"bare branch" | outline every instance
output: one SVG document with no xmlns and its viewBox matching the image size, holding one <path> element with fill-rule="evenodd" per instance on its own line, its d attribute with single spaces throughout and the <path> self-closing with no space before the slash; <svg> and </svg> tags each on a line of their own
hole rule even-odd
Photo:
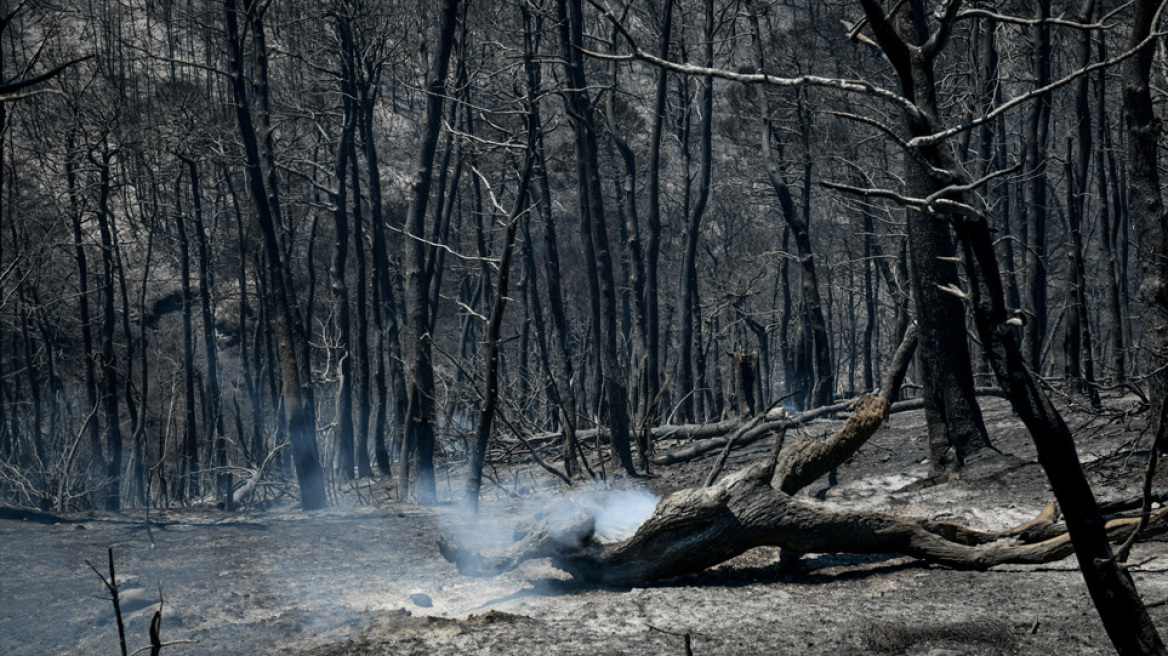
<svg viewBox="0 0 1168 656">
<path fill-rule="evenodd" d="M 909 88 L 911 84 L 911 52 L 908 46 L 889 22 L 880 2 L 876 0 L 861 0 L 861 4 L 864 10 L 868 22 L 871 26 L 876 39 L 889 62 L 895 70 L 904 88 Z M 902 3 L 898 2 L 892 9 L 890 13 L 895 13 L 900 7 Z"/>
<path fill-rule="evenodd" d="M 929 203 L 927 199 L 911 197 L 886 189 L 878 188 L 864 188 L 846 184 L 826 181 L 819 182 L 823 187 L 856 195 L 868 197 L 889 199 L 901 205 L 918 208 L 926 207 Z"/>
<path fill-rule="evenodd" d="M 963 301 L 969 301 L 969 296 L 956 285 L 952 283 L 945 285 L 934 283 L 935 286 L 938 290 L 951 295 Z"/>
<path fill-rule="evenodd" d="M 1100 22 L 1092 23 L 1079 22 L 1060 18 L 1036 19 L 1019 17 L 1003 14 L 986 9 L 976 8 L 966 9 L 959 12 L 956 20 L 961 20 L 973 18 L 979 18 L 991 20 L 998 22 L 1032 27 L 1034 26 L 1047 25 L 1086 30 L 1105 30 L 1115 26 L 1107 22 L 1115 14 L 1131 5 L 1130 1 L 1123 4 L 1103 18 Z"/>
<path fill-rule="evenodd" d="M 494 265 L 498 264 L 498 258 L 466 255 L 456 251 L 445 244 L 438 243 L 410 233 L 403 229 L 390 225 L 385 226 L 390 230 L 434 248 L 439 248 L 451 255 L 464 261 L 483 263 Z"/>
<path fill-rule="evenodd" d="M 930 176 L 946 185 L 954 179 L 953 172 L 942 169 L 936 168 L 921 155 L 918 150 L 912 147 L 891 128 L 877 120 L 861 115 L 841 111 L 827 110 L 822 113 L 861 123 L 875 128 L 898 145 L 922 167 L 929 172 Z"/>
<path fill-rule="evenodd" d="M 1020 171 L 1024 163 L 1020 162 L 1009 168 L 991 172 L 976 180 L 965 184 L 950 185 L 935 192 L 927 197 L 926 201 L 931 204 L 951 194 L 960 193 L 964 194 L 974 190 L 984 185 L 997 178 Z"/>
<path fill-rule="evenodd" d="M 1084 76 L 1102 69 L 1108 68 L 1129 59 L 1155 40 L 1168 34 L 1166 31 L 1151 32 L 1147 37 L 1134 47 L 1112 58 L 1085 67 L 1049 84 L 1029 91 L 1003 103 L 980 117 L 938 132 L 913 138 L 907 143 L 913 147 L 922 147 L 934 145 L 951 137 L 989 122 L 1008 111 L 1021 104 L 1067 85 Z M 1157 10 L 1154 24 L 1158 23 L 1159 18 L 1168 0 L 1162 0 Z"/>
<path fill-rule="evenodd" d="M 948 198 L 938 197 L 939 191 L 926 198 L 919 198 L 907 196 L 887 189 L 875 188 L 865 188 L 828 181 L 820 181 L 823 187 L 862 196 L 889 199 L 902 205 L 923 211 L 934 212 L 943 211 L 977 219 L 982 217 L 982 213 L 975 208 L 965 203 Z M 969 185 L 962 185 L 945 189 L 949 192 Z"/>
<path fill-rule="evenodd" d="M 938 27 L 930 36 L 928 40 L 922 47 L 926 60 L 931 60 L 946 47 L 953 28 L 957 21 L 962 4 L 962 0 L 949 0 L 946 5 Z"/>
<path fill-rule="evenodd" d="M 0 83 L 0 98 L 13 94 L 26 88 L 48 80 L 58 75 L 68 68 L 74 65 L 94 58 L 96 55 L 89 55 L 66 62 L 60 65 L 43 74 L 21 80 Z"/>
<path fill-rule="evenodd" d="M 786 78 L 763 73 L 737 73 L 722 69 L 683 63 L 676 63 L 652 54 L 642 49 L 613 13 L 599 0 L 589 0 L 614 26 L 626 40 L 633 51 L 631 55 L 611 55 L 578 48 L 583 54 L 597 59 L 621 61 L 638 60 L 681 74 L 695 76 L 709 76 L 745 84 L 760 84 L 779 87 L 813 86 L 866 94 L 892 102 L 913 113 L 919 113 L 919 108 L 899 94 L 866 81 L 808 75 Z"/>
</svg>

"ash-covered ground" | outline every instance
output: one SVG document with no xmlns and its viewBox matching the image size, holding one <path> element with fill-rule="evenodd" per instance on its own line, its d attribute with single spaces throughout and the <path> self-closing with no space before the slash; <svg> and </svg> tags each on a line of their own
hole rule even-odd
<svg viewBox="0 0 1168 656">
<path fill-rule="evenodd" d="M 386 502 L 386 491 L 368 482 L 328 511 L 305 513 L 288 506 L 228 514 L 212 509 L 189 508 L 153 513 L 153 548 L 141 513 L 0 520 L 0 654 L 117 654 L 117 630 L 102 584 L 85 560 L 104 570 L 107 548 L 112 546 L 127 607 L 129 651 L 145 646 L 160 584 L 165 601 L 163 641 L 196 641 L 167 647 L 163 654 L 523 654 L 684 654 L 684 634 L 690 634 L 693 654 L 1091 654 L 1112 652 L 1071 559 L 1039 567 L 1001 567 L 988 572 L 955 572 L 902 557 L 807 555 L 798 569 L 779 567 L 778 549 L 758 549 L 710 571 L 639 589 L 596 588 L 577 584 L 545 562 L 528 562 L 515 571 L 491 578 L 465 578 L 439 556 L 436 543 L 442 532 L 469 539 L 506 540 L 513 528 L 565 493 L 533 469 L 498 468 L 500 486 L 488 487 L 481 518 L 466 518 L 450 505 L 429 509 Z M 1005 454 L 938 486 L 920 485 L 928 469 L 923 413 L 896 413 L 862 451 L 838 471 L 838 484 L 817 483 L 804 492 L 831 504 L 952 520 L 978 528 L 1001 529 L 1032 519 L 1052 498 L 1028 436 L 1001 399 L 982 400 L 991 437 Z M 1112 399 L 1104 416 L 1068 410 L 1067 416 L 1099 499 L 1138 495 L 1150 435 L 1143 434 L 1145 415 L 1127 415 L 1132 399 Z M 700 483 L 718 455 L 657 471 L 649 481 L 613 481 L 626 497 L 592 493 L 577 500 L 609 515 L 613 533 L 627 528 L 652 504 L 651 497 Z M 1163 542 L 1149 542 L 1133 551 L 1133 576 L 1162 631 L 1168 628 L 1168 581 L 1168 553 Z M 763 456 L 771 446 L 763 441 L 732 455 L 728 471 Z M 819 421 L 805 428 L 812 435 L 829 433 L 839 421 Z M 460 488 L 456 471 L 449 489 L 445 492 Z"/>
</svg>

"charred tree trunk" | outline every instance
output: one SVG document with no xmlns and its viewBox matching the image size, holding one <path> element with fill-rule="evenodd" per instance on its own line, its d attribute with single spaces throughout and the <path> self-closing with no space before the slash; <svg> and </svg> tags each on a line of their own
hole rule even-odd
<svg viewBox="0 0 1168 656">
<path fill-rule="evenodd" d="M 872 273 L 875 267 L 873 246 L 875 239 L 875 225 L 871 206 L 866 203 L 862 206 L 864 235 L 863 252 L 865 312 L 865 323 L 863 337 L 863 390 L 868 391 L 874 389 L 876 378 L 873 351 L 874 334 L 878 323 L 877 308 L 877 281 Z"/>
<path fill-rule="evenodd" d="M 1025 158 L 1028 177 L 1026 204 L 1026 239 L 1025 303 L 1030 317 L 1025 329 L 1023 347 L 1028 364 L 1033 371 L 1041 373 L 1045 335 L 1047 328 L 1047 276 L 1046 263 L 1047 203 L 1046 150 L 1051 108 L 1050 94 L 1042 94 L 1032 103 L 1026 129 Z M 1051 67 L 1051 48 L 1049 23 L 1042 22 L 1031 28 L 1031 43 L 1036 88 L 1040 88 L 1050 83 Z M 1050 18 L 1051 0 L 1038 0 L 1036 20 L 1045 21 Z"/>
<path fill-rule="evenodd" d="M 239 266 L 237 273 L 237 282 L 239 289 L 238 317 L 240 340 L 240 356 L 244 387 L 248 396 L 252 421 L 250 445 L 252 464 L 258 465 L 266 460 L 267 454 L 264 437 L 265 417 L 263 405 L 263 397 L 260 390 L 262 373 L 259 363 L 261 352 L 258 346 L 249 351 L 248 319 L 252 311 L 248 303 L 249 287 L 248 282 L 247 263 L 251 256 L 251 251 L 245 230 L 245 223 L 238 196 L 229 173 L 224 170 L 223 181 L 229 191 L 237 223 L 238 252 Z M 263 323 L 258 320 L 255 322 L 257 329 Z"/>
<path fill-rule="evenodd" d="M 98 390 L 95 363 L 97 355 L 94 349 L 90 303 L 89 274 L 87 257 L 83 239 L 81 205 L 76 178 L 73 137 L 72 132 L 69 137 L 68 152 L 65 165 L 67 185 L 70 199 L 74 256 L 78 271 L 78 304 L 85 373 L 86 407 L 95 412 L 98 405 Z M 87 430 L 92 458 L 104 465 L 103 449 L 101 443 L 99 422 L 92 420 L 87 423 Z"/>
<path fill-rule="evenodd" d="M 150 475 L 149 452 L 147 441 L 147 427 L 151 424 L 145 400 L 149 398 L 151 377 L 150 372 L 148 343 L 146 335 L 146 299 L 148 287 L 146 281 L 150 279 L 152 271 L 155 237 L 153 232 L 147 237 L 147 250 L 143 267 L 138 300 L 138 341 L 142 351 L 138 392 L 143 400 L 140 420 L 132 437 L 134 450 L 136 454 L 135 463 L 132 473 L 135 479 L 135 495 L 146 508 L 153 502 L 150 497 L 148 480 Z"/>
<path fill-rule="evenodd" d="M 1086 281 L 1082 232 L 1082 225 L 1085 214 L 1085 200 L 1079 190 L 1080 173 L 1087 172 L 1084 165 L 1079 172 L 1069 163 L 1073 161 L 1072 144 L 1068 143 L 1068 164 L 1066 168 L 1068 197 L 1067 274 L 1067 310 L 1064 349 L 1067 361 L 1065 371 L 1069 392 L 1087 395 L 1093 409 L 1101 409 L 1101 403 L 1095 379 L 1093 349 L 1086 295 Z M 1090 144 L 1084 153 L 1082 148 L 1077 156 L 1090 159 Z"/>
<path fill-rule="evenodd" d="M 1164 647 L 1127 571 L 1117 561 L 1110 546 L 1107 528 L 1081 466 L 1070 430 L 1044 393 L 1035 374 L 1026 365 L 1010 324 L 991 234 L 984 216 L 963 211 L 951 218 L 962 246 L 976 326 L 997 379 L 1034 440 L 1039 458 L 1061 508 L 1065 511 L 1068 534 L 1089 591 L 1112 642 L 1121 654 L 1165 653 Z M 878 41 L 905 86 L 903 96 L 916 104 L 933 95 L 932 76 L 923 79 L 929 84 L 923 96 L 908 87 L 907 82 L 919 79 L 919 71 L 931 72 L 932 61 L 945 46 L 960 3 L 948 6 L 939 26 L 929 36 L 926 47 L 911 49 L 898 33 L 877 0 L 862 0 L 865 13 Z M 916 151 L 929 168 L 953 177 L 944 197 L 965 207 L 965 181 L 943 142 L 919 147 Z M 917 105 L 905 113 L 911 136 L 926 137 L 938 131 L 928 107 Z M 920 26 L 928 19 L 923 3 L 915 2 L 905 9 Z M 932 208 L 921 209 L 933 215 Z"/>
<path fill-rule="evenodd" d="M 227 443 L 224 424 L 221 388 L 212 294 L 214 286 L 209 240 L 203 216 L 203 205 L 198 164 L 192 159 L 184 159 L 188 169 L 192 194 L 193 224 L 196 240 L 200 281 L 199 293 L 202 334 L 206 371 L 205 378 L 207 402 L 205 427 L 214 431 L 213 456 L 216 469 L 216 480 L 217 494 L 229 510 L 231 496 L 226 469 L 227 463 Z"/>
<path fill-rule="evenodd" d="M 96 214 L 102 248 L 102 300 L 103 314 L 100 360 L 103 384 L 102 403 L 105 415 L 105 440 L 109 455 L 106 472 L 106 510 L 117 511 L 121 509 L 121 474 L 123 455 L 123 438 L 119 412 L 118 369 L 113 337 L 116 331 L 114 261 L 113 219 L 110 213 L 109 198 L 111 193 L 110 162 L 117 152 L 104 149 L 94 163 L 99 167 L 100 183 L 98 210 Z"/>
<path fill-rule="evenodd" d="M 429 329 L 429 282 L 425 276 L 428 247 L 419 239 L 426 234 L 425 221 L 429 200 L 435 155 L 440 134 L 449 61 L 458 15 L 458 0 L 443 0 L 438 36 L 427 77 L 427 95 L 425 117 L 418 154 L 416 158 L 411 199 L 405 226 L 406 234 L 404 256 L 406 279 L 406 290 L 409 391 L 405 422 L 404 446 L 398 470 L 399 497 L 404 499 L 410 490 L 409 467 L 414 463 L 417 479 L 414 487 L 419 504 L 434 504 L 437 500 L 434 477 L 433 457 L 435 444 L 434 423 L 435 388 Z"/>
<path fill-rule="evenodd" d="M 790 190 L 773 148 L 773 129 L 766 86 L 760 85 L 756 88 L 763 124 L 761 130 L 761 147 L 768 177 L 779 201 L 783 215 L 795 240 L 801 269 L 802 295 L 808 318 L 811 335 L 814 366 L 817 372 L 810 400 L 812 406 L 830 405 L 834 394 L 835 378 L 830 351 L 830 339 L 819 289 L 817 272 L 811 246 L 807 216 L 797 213 Z M 748 0 L 747 7 L 749 12 L 756 69 L 761 72 L 766 70 L 761 31 L 753 0 Z M 805 168 L 804 175 L 809 177 L 810 171 Z"/>
<path fill-rule="evenodd" d="M 697 194 L 687 220 L 679 295 L 678 376 L 678 394 L 684 396 L 682 417 L 686 422 L 696 419 L 692 413 L 693 401 L 704 394 L 703 367 L 695 367 L 695 361 L 700 359 L 701 343 L 701 313 L 698 288 L 697 253 L 702 221 L 709 198 L 712 158 L 713 77 L 708 75 L 703 78 L 700 103 L 701 121 L 698 128 L 700 145 Z M 704 66 L 713 68 L 713 4 L 708 0 L 704 3 L 705 29 L 703 48 Z M 707 417 L 699 416 L 697 420 L 704 421 Z M 700 355 L 694 354 L 695 345 Z"/>
<path fill-rule="evenodd" d="M 606 117 L 610 135 L 620 154 L 624 167 L 623 175 L 619 187 L 620 204 L 624 218 L 621 235 L 628 248 L 628 260 L 625 265 L 625 283 L 632 296 L 631 310 L 632 346 L 629 369 L 633 379 L 637 382 L 634 397 L 640 397 L 639 402 L 632 405 L 642 414 L 649 415 L 647 392 L 640 383 L 644 380 L 644 364 L 646 348 L 646 315 L 644 287 L 645 267 L 637 202 L 637 161 L 633 150 L 621 132 L 616 111 L 618 95 L 616 91 L 617 75 L 617 62 L 613 61 L 610 70 L 610 78 L 613 85 L 606 102 Z M 642 469 L 647 466 L 648 445 L 638 442 Z M 615 47 L 619 36 L 614 29 L 613 42 Z M 638 431 L 638 439 L 643 435 Z"/>
<path fill-rule="evenodd" d="M 1153 23 L 1158 16 L 1159 3 L 1143 0 L 1137 0 L 1129 47 L 1145 44 L 1124 66 L 1123 89 L 1124 110 L 1128 128 L 1127 165 L 1127 187 L 1130 209 L 1137 237 L 1140 280 L 1139 290 L 1147 312 L 1144 322 L 1150 356 L 1149 369 L 1155 372 L 1149 379 L 1147 394 L 1153 408 L 1157 408 L 1168 393 L 1168 375 L 1163 366 L 1168 359 L 1168 257 L 1168 230 L 1165 226 L 1165 212 L 1158 163 L 1158 150 L 1162 127 L 1161 120 L 1155 113 L 1151 88 L 1151 69 L 1156 47 L 1154 42 L 1143 43 L 1156 27 Z M 1155 445 L 1162 449 L 1167 445 Z"/>
<path fill-rule="evenodd" d="M 1068 232 L 1067 291 L 1068 310 L 1065 349 L 1068 356 L 1070 386 L 1088 397 L 1093 408 L 1100 409 L 1100 400 L 1095 378 L 1094 348 L 1088 310 L 1082 227 L 1087 215 L 1087 181 L 1092 151 L 1092 135 L 1089 93 L 1089 78 L 1083 75 L 1074 86 L 1077 145 L 1068 140 L 1066 172 Z M 1091 59 L 1091 35 L 1085 31 L 1078 39 L 1078 64 L 1080 68 L 1088 67 Z M 1089 23 L 1094 12 L 1095 0 L 1084 0 L 1077 13 L 1076 20 L 1081 23 Z"/>
<path fill-rule="evenodd" d="M 1094 150 L 1096 195 L 1098 199 L 1098 209 L 1101 241 L 1104 255 L 1104 272 L 1103 285 L 1106 293 L 1111 355 L 1111 371 L 1115 384 L 1122 385 L 1127 381 L 1127 369 L 1123 307 L 1120 293 L 1119 274 L 1113 234 L 1113 225 L 1119 222 L 1118 218 L 1112 216 L 1112 205 L 1109 186 L 1117 184 L 1116 180 L 1109 180 L 1107 162 L 1106 146 L 1109 132 L 1106 102 L 1106 71 L 1100 70 L 1096 78 L 1095 100 L 1096 112 Z M 1100 38 L 1099 47 L 1101 60 L 1106 57 L 1105 41 Z"/>
<path fill-rule="evenodd" d="M 355 437 L 357 475 L 361 477 L 372 477 L 372 469 L 369 453 L 369 429 L 372 410 L 369 342 L 368 283 L 368 269 L 364 235 L 364 226 L 356 147 L 350 149 L 350 164 L 352 172 L 353 202 L 354 248 L 356 267 L 356 281 L 355 300 L 357 325 L 351 351 L 357 367 L 356 381 L 357 385 L 357 396 L 355 414 L 356 423 L 354 427 Z"/>
<path fill-rule="evenodd" d="M 404 377 L 401 364 L 402 360 L 398 305 L 386 236 L 386 223 L 382 199 L 379 161 L 373 127 L 373 117 L 376 104 L 375 88 L 367 84 L 358 84 L 361 138 L 367 167 L 372 245 L 371 251 L 375 293 L 374 316 L 376 325 L 384 332 L 383 338 L 387 353 L 379 354 L 375 382 L 379 402 L 377 419 L 374 424 L 374 452 L 378 470 L 384 475 L 391 474 L 391 456 L 386 437 L 388 406 L 392 401 L 395 411 L 394 433 L 400 434 L 404 429 L 405 403 L 406 396 Z M 369 72 L 366 79 L 370 79 L 374 76 Z M 392 379 L 392 386 L 386 379 Z"/>
<path fill-rule="evenodd" d="M 618 358 L 617 312 L 614 271 L 603 205 L 595 129 L 591 119 L 592 107 L 587 95 L 582 54 L 579 49 L 583 47 L 583 15 L 580 0 L 558 0 L 562 52 L 565 58 L 565 70 L 571 88 L 566 92 L 574 123 L 577 160 L 578 191 L 580 199 L 582 236 L 586 252 L 590 250 L 594 254 L 596 286 L 599 292 L 599 303 L 594 308 L 594 325 L 598 330 L 594 337 L 603 383 L 603 402 L 607 410 L 613 449 L 622 468 L 630 475 L 636 474 L 632 461 L 627 389 Z"/>
<path fill-rule="evenodd" d="M 195 344 L 193 330 L 193 318 L 194 314 L 190 264 L 190 243 L 186 222 L 181 203 L 182 195 L 181 174 L 175 181 L 176 233 L 178 237 L 181 281 L 183 350 L 183 426 L 180 477 L 177 493 L 180 500 L 186 503 L 201 495 L 200 482 L 201 463 L 199 455 L 198 426 L 196 416 L 196 403 Z"/>
<path fill-rule="evenodd" d="M 304 326 L 298 311 L 290 276 L 277 233 L 279 210 L 275 184 L 275 168 L 265 166 L 262 160 L 259 140 L 252 116 L 247 80 L 244 75 L 244 45 L 239 24 L 240 13 L 251 20 L 253 37 L 258 38 L 262 33 L 261 8 L 252 0 L 248 0 L 242 13 L 235 0 L 223 0 L 229 50 L 230 75 L 236 117 L 246 157 L 249 184 L 262 239 L 272 293 L 267 296 L 276 332 L 282 381 L 284 417 L 292 444 L 292 455 L 300 488 L 301 504 L 305 509 L 318 509 L 327 505 L 315 434 L 316 420 Z M 263 54 L 262 44 L 257 43 L 257 51 Z M 265 171 L 269 172 L 270 179 L 265 182 Z"/>
<path fill-rule="evenodd" d="M 949 226 L 934 215 L 911 208 L 906 211 L 908 239 L 909 267 L 920 335 L 919 361 L 928 426 L 932 470 L 938 475 L 960 467 L 992 448 L 975 395 L 971 361 L 965 333 L 965 308 L 955 293 L 960 293 L 960 280 L 954 259 L 956 255 Z M 931 61 L 919 57 L 913 59 L 901 76 L 903 93 L 932 116 L 939 116 Z M 923 12 L 913 4 L 913 10 L 906 9 L 897 17 L 899 34 L 921 47 L 928 39 L 927 26 L 923 24 Z M 906 155 L 907 192 L 914 197 L 927 197 L 942 186 Z M 904 129 L 912 135 L 921 129 L 910 120 Z"/>
<path fill-rule="evenodd" d="M 532 99 L 528 118 L 534 137 L 535 160 L 533 173 L 538 184 L 538 203 L 543 223 L 544 271 L 556 353 L 559 359 L 559 366 L 555 367 L 547 355 L 544 359 L 549 371 L 551 396 L 558 407 L 564 441 L 562 454 L 565 472 L 570 479 L 577 473 L 579 447 L 576 436 L 576 394 L 572 383 L 574 374 L 568 321 L 563 294 L 558 241 L 556 235 L 551 193 L 544 150 L 541 105 L 542 68 L 537 58 L 542 22 L 542 16 L 532 16 L 525 3 L 521 7 L 524 23 L 524 63 L 529 97 Z M 540 340 L 546 339 L 545 331 L 541 331 Z"/>
<path fill-rule="evenodd" d="M 355 110 L 350 99 L 354 93 L 350 83 L 352 62 L 349 57 L 343 55 L 342 94 L 344 98 L 344 120 L 335 155 L 337 187 L 331 200 L 334 205 L 333 255 L 330 272 L 336 332 L 334 352 L 337 370 L 337 384 L 335 418 L 337 445 L 337 465 L 342 480 L 353 479 L 355 470 L 352 377 L 353 355 L 347 267 L 351 237 L 348 212 L 348 176 L 355 129 Z M 354 168 L 352 174 L 355 179 L 358 171 Z"/>
<path fill-rule="evenodd" d="M 483 398 L 476 426 L 475 438 L 472 447 L 464 496 L 464 504 L 477 514 L 482 478 L 482 472 L 497 406 L 499 390 L 499 341 L 510 281 L 510 270 L 516 236 L 527 202 L 527 192 L 531 176 L 534 159 L 529 136 L 527 160 L 520 181 L 513 207 L 508 220 L 495 288 L 494 304 L 488 322 L 486 340 L 486 367 Z"/>
<path fill-rule="evenodd" d="M 463 153 L 463 138 L 450 132 L 438 170 L 437 192 L 434 204 L 435 217 L 431 241 L 438 244 L 447 244 L 450 239 L 450 232 L 456 205 L 461 201 L 459 187 L 465 159 L 470 159 L 470 168 L 474 169 L 474 153 Z M 472 115 L 468 84 L 466 84 L 466 58 L 464 53 L 459 59 L 456 69 L 455 86 L 459 91 L 458 102 L 451 104 L 448 122 L 458 130 L 464 130 L 472 141 L 475 137 L 475 122 Z M 440 297 L 445 270 L 446 249 L 435 249 L 428 261 L 425 277 L 429 282 L 430 314 L 430 331 L 432 332 L 437 321 Z M 462 26 L 461 44 L 457 43 L 455 50 L 467 48 L 467 25 Z M 481 202 L 478 177 L 473 179 L 476 200 Z M 484 262 L 482 266 L 485 275 L 489 269 Z M 452 158 L 455 162 L 452 172 L 449 165 Z M 476 211 L 475 215 L 481 219 L 482 211 Z M 461 115 L 462 127 L 457 124 Z"/>
<path fill-rule="evenodd" d="M 645 297 L 646 360 L 645 371 L 647 385 L 646 397 L 651 406 L 646 410 L 648 417 L 655 418 L 659 413 L 659 401 L 661 381 L 660 366 L 660 322 L 659 318 L 658 279 L 661 235 L 660 154 L 668 87 L 669 73 L 664 67 L 657 71 L 648 159 L 647 182 L 646 250 Z M 672 34 L 673 0 L 664 0 L 662 11 L 662 28 L 658 56 L 668 60 Z"/>
</svg>

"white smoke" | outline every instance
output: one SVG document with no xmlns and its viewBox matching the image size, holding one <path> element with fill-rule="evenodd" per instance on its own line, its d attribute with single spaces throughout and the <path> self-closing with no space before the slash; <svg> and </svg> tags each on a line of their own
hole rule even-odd
<svg viewBox="0 0 1168 656">
<path fill-rule="evenodd" d="M 511 543 L 517 537 L 516 532 L 539 523 L 566 520 L 576 511 L 583 511 L 593 518 L 595 526 L 594 537 L 603 542 L 618 542 L 631 536 L 652 515 L 659 500 L 656 495 L 645 489 L 604 489 L 598 486 L 577 489 L 563 494 L 536 494 L 502 504 L 483 503 L 477 515 L 460 506 L 438 516 L 446 533 L 461 545 L 477 548 L 499 548 Z"/>
<path fill-rule="evenodd" d="M 595 521 L 595 536 L 603 541 L 610 542 L 620 541 L 629 537 L 652 515 L 659 500 L 657 496 L 645 489 L 625 489 L 623 490 L 587 490 L 575 492 L 568 496 L 568 501 L 578 506 L 591 515 Z"/>
</svg>

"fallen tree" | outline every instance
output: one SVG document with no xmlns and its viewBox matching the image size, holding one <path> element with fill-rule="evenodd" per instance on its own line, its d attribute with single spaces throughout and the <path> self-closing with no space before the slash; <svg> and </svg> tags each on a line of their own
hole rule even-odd
<svg viewBox="0 0 1168 656">
<path fill-rule="evenodd" d="M 515 542 L 503 548 L 483 551 L 444 538 L 439 545 L 442 555 L 466 575 L 485 576 L 507 571 L 530 559 L 551 558 L 553 565 L 581 580 L 605 584 L 632 585 L 700 571 L 760 546 L 774 546 L 800 553 L 902 554 L 953 568 L 983 570 L 997 565 L 1045 563 L 1065 558 L 1075 551 L 1054 503 L 1030 522 L 1003 532 L 983 532 L 954 523 L 874 512 L 831 509 L 793 495 L 852 456 L 876 432 L 888 415 L 916 346 L 915 331 L 910 330 L 894 357 L 888 380 L 879 395 L 864 395 L 851 402 L 849 418 L 831 438 L 822 441 L 803 436 L 786 441 L 787 421 L 770 433 L 776 441 L 767 458 L 706 486 L 682 490 L 666 497 L 630 538 L 607 544 L 596 536 L 596 517 L 568 500 L 544 513 L 544 519 L 523 531 Z M 1139 517 L 1116 517 L 1107 522 L 1108 536 L 1114 541 L 1126 540 L 1138 527 Z M 1152 514 L 1140 536 L 1146 537 L 1168 531 L 1168 508 Z M 729 438 L 741 440 L 769 423 L 761 420 Z M 1115 504 L 1115 512 L 1131 508 L 1131 501 Z M 711 473 L 711 481 L 719 473 L 724 457 Z"/>
<path fill-rule="evenodd" d="M 634 585 L 699 571 L 761 546 L 775 546 L 800 552 L 869 554 L 878 553 L 902 554 L 953 568 L 979 570 L 1010 563 L 1037 564 L 1066 558 L 1075 551 L 1064 528 L 1057 525 L 1058 509 L 1052 505 L 1033 521 L 1002 533 L 981 532 L 953 523 L 898 517 L 882 513 L 831 509 L 790 496 L 772 482 L 777 462 L 772 459 L 726 477 L 712 487 L 686 489 L 666 497 L 633 536 L 618 543 L 606 544 L 596 539 L 594 518 L 580 507 L 564 513 L 550 513 L 548 518 L 505 549 L 482 553 L 445 540 L 440 546 L 443 555 L 467 575 L 485 576 L 507 571 L 530 559 L 550 558 L 553 565 L 584 581 L 616 585 Z M 1106 525 L 1112 541 L 1124 540 L 1137 528 L 1138 517 L 1113 519 Z M 1146 537 L 1168 530 L 1167 508 L 1155 512 L 1141 536 Z"/>
</svg>

